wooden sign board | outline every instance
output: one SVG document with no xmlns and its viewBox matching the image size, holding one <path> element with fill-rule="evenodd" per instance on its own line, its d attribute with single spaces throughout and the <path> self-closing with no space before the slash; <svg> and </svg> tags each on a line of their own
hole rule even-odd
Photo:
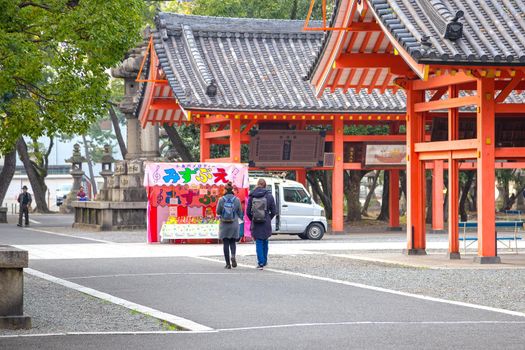
<svg viewBox="0 0 525 350">
<path fill-rule="evenodd" d="M 406 144 L 402 143 L 387 143 L 389 144 L 368 143 L 365 147 L 365 155 L 364 166 L 374 168 L 372 167 L 399 166 L 406 166 Z"/>
<path fill-rule="evenodd" d="M 323 158 L 325 138 L 325 132 L 302 130 L 258 130 L 251 133 L 249 161 L 250 159 L 250 167 L 288 167 L 292 166 L 307 167 L 321 166 L 323 162 Z"/>
</svg>

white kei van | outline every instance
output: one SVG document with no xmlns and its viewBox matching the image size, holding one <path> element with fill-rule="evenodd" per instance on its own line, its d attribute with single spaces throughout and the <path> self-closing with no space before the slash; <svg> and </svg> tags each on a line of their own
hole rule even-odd
<svg viewBox="0 0 525 350">
<path fill-rule="evenodd" d="M 327 222 L 324 209 L 319 205 L 315 203 L 303 185 L 298 182 L 275 177 L 250 177 L 249 182 L 251 191 L 255 188 L 258 179 L 263 178 L 266 182 L 268 191 L 269 189 L 276 200 L 277 213 L 276 217 L 272 220 L 272 228 L 273 234 L 282 234 L 297 235 L 303 239 L 321 240 L 327 228 Z"/>
</svg>

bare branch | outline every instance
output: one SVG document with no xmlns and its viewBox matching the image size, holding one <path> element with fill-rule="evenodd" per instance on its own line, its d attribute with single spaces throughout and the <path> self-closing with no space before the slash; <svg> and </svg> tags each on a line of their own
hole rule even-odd
<svg viewBox="0 0 525 350">
<path fill-rule="evenodd" d="M 42 4 L 37 3 L 29 1 L 25 1 L 18 4 L 19 8 L 32 7 L 36 7 L 41 8 L 46 10 L 50 10 L 50 8 L 48 5 Z"/>
</svg>

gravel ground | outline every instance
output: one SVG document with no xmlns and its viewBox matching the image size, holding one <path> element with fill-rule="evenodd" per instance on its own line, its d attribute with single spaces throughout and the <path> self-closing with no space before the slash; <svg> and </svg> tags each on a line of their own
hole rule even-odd
<svg viewBox="0 0 525 350">
<path fill-rule="evenodd" d="M 140 331 L 156 331 L 175 330 L 157 319 L 128 309 L 84 294 L 39 278 L 25 274 L 24 285 L 24 313 L 32 318 L 32 330 L 0 330 L 0 335 L 21 334 L 32 334 L 78 332 Z"/>
<path fill-rule="evenodd" d="M 303 273 L 342 280 L 417 294 L 436 297 L 450 300 L 466 302 L 516 311 L 525 312 L 525 269 L 493 269 L 489 270 L 471 269 L 456 269 L 438 270 L 369 262 L 330 256 L 323 254 L 287 256 L 272 256 L 270 249 L 269 263 L 268 267 L 277 269 Z M 238 256 L 239 263 L 255 266 L 257 259 L 253 256 Z"/>
</svg>

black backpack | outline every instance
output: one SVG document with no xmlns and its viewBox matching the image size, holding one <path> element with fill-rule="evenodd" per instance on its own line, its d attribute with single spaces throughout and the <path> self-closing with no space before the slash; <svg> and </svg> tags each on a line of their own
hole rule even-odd
<svg viewBox="0 0 525 350">
<path fill-rule="evenodd" d="M 264 197 L 259 197 L 257 198 L 253 197 L 252 202 L 252 206 L 251 210 L 252 214 L 252 221 L 256 223 L 262 223 L 266 221 L 267 200 L 265 195 Z"/>
</svg>

